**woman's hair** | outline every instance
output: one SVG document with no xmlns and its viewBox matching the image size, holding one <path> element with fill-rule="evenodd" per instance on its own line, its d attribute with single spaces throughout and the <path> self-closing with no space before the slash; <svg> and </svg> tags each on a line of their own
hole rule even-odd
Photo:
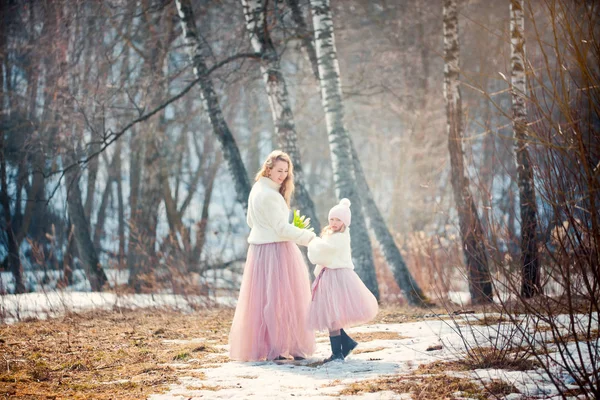
<svg viewBox="0 0 600 400">
<path fill-rule="evenodd" d="M 284 198 L 288 206 L 290 206 L 291 197 L 295 187 L 294 183 L 293 164 L 288 154 L 280 150 L 276 150 L 271 152 L 256 175 L 255 180 L 256 182 L 262 177 L 268 177 L 270 171 L 274 166 L 277 161 L 285 161 L 288 165 L 288 175 L 281 185 L 279 192 Z"/>
<path fill-rule="evenodd" d="M 326 226 L 322 229 L 320 237 L 321 235 L 321 237 L 335 233 L 341 233 L 345 232 L 346 228 L 346 227 L 345 223 L 340 230 L 341 231 L 334 232 L 331 226 L 329 225 Z"/>
</svg>

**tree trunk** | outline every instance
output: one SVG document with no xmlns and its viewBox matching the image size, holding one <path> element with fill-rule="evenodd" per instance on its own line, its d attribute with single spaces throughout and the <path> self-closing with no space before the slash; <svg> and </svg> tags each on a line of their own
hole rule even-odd
<svg viewBox="0 0 600 400">
<path fill-rule="evenodd" d="M 525 65 L 524 13 L 523 6 L 523 0 L 510 0 L 511 59 L 511 87 L 514 137 L 518 182 L 521 220 L 521 252 L 522 270 L 521 295 L 528 299 L 541 292 L 539 264 L 536 239 L 537 221 L 536 217 L 537 211 L 533 174 L 530 157 L 527 147 L 528 136 L 526 131 L 527 119 L 525 100 L 527 95 Z"/>
<path fill-rule="evenodd" d="M 200 220 L 197 224 L 196 243 L 192 255 L 192 262 L 199 264 L 206 241 L 206 232 L 208 224 L 209 214 L 209 208 L 214 186 L 214 183 L 218 169 L 221 163 L 222 156 L 220 152 L 213 162 L 208 168 L 204 177 L 203 182 L 205 188 L 205 192 Z"/>
<path fill-rule="evenodd" d="M 108 168 L 108 175 L 104 191 L 103 191 L 96 219 L 96 223 L 94 227 L 94 233 L 93 238 L 94 248 L 99 252 L 101 248 L 101 241 L 104 236 L 104 227 L 106 219 L 106 209 L 107 211 L 109 197 L 112 190 L 112 184 L 115 178 L 115 172 L 116 156 L 114 156 Z M 84 207 L 87 217 L 87 209 L 86 211 L 87 202 Z"/>
<path fill-rule="evenodd" d="M 368 234 L 361 201 L 353 172 L 354 168 L 349 135 L 344 124 L 344 111 L 338 61 L 335 46 L 332 17 L 329 0 L 311 0 L 311 8 L 315 33 L 315 40 L 321 91 L 322 104 L 325 112 L 336 191 L 338 198 L 348 198 L 352 201 L 353 222 L 351 232 L 352 256 L 359 275 L 365 284 L 379 300 L 379 290 L 375 272 L 371 242 Z"/>
<path fill-rule="evenodd" d="M 391 268 L 396 282 L 398 284 L 409 304 L 416 306 L 423 306 L 428 303 L 427 299 L 408 269 L 394 239 L 387 226 L 372 195 L 354 145 L 351 140 L 354 166 L 358 187 L 365 202 L 364 206 L 367 213 L 369 225 L 374 232 L 377 239 L 388 264 Z"/>
<path fill-rule="evenodd" d="M 200 80 L 202 99 L 209 116 L 213 130 L 219 141 L 233 179 L 238 201 L 246 211 L 251 185 L 236 142 L 224 118 L 211 80 L 207 73 L 208 69 L 203 54 L 204 42 L 198 37 L 192 8 L 190 0 L 176 0 L 176 5 L 181 21 L 183 36 L 188 49 L 191 62 L 192 62 L 195 76 Z"/>
<path fill-rule="evenodd" d="M 464 158 L 462 146 L 463 127 L 462 118 L 462 106 L 459 85 L 459 31 L 456 0 L 444 0 L 443 11 L 444 53 L 445 64 L 444 71 L 444 91 L 446 102 L 448 145 L 451 165 L 451 181 L 458 214 L 461 237 L 463 244 L 463 249 L 466 260 L 472 304 L 479 304 L 493 301 L 491 279 L 489 271 L 482 227 L 473 198 L 470 192 L 468 179 L 465 174 L 464 167 Z"/>
<path fill-rule="evenodd" d="M 320 232 L 321 228 L 315 209 L 314 204 L 306 187 L 300 155 L 298 149 L 294 118 L 289 99 L 287 87 L 281 68 L 279 56 L 272 41 L 266 19 L 266 10 L 263 6 L 262 0 L 241 0 L 246 21 L 246 25 L 254 51 L 261 55 L 261 70 L 266 87 L 276 132 L 278 147 L 290 155 L 293 163 L 296 188 L 294 194 L 294 198 L 301 212 L 311 219 L 312 225 L 316 232 Z"/>
<path fill-rule="evenodd" d="M 7 170 L 6 165 L 4 141 L 4 131 L 0 129 L 0 203 L 2 206 L 5 220 L 4 225 L 4 229 L 7 236 L 8 246 L 7 253 L 9 270 L 12 272 L 15 282 L 15 293 L 24 293 L 26 289 L 23 276 L 23 269 L 20 258 L 19 247 L 13 228 L 9 194 L 8 193 Z M 3 75 L 0 67 L 0 87 L 1 87 Z"/>
<path fill-rule="evenodd" d="M 297 34 L 300 38 L 311 66 L 313 73 L 317 80 L 319 79 L 319 75 L 317 57 L 313 42 L 313 36 L 302 13 L 299 2 L 298 0 L 286 0 L 286 2 L 290 8 L 292 13 L 292 17 L 297 29 Z"/>
<path fill-rule="evenodd" d="M 128 228 L 127 253 L 126 260 L 129 271 L 133 271 L 136 261 L 136 237 L 138 233 L 136 225 L 141 182 L 141 175 L 142 171 L 141 156 L 144 150 L 143 146 L 143 142 L 139 136 L 132 132 L 129 149 L 130 158 L 129 167 L 129 186 L 130 184 L 129 198 L 130 216 L 127 224 Z"/>
<path fill-rule="evenodd" d="M 66 241 L 66 248 L 63 257 L 63 261 L 62 265 L 63 269 L 63 282 L 64 286 L 72 285 L 73 281 L 74 258 L 76 251 L 73 234 L 74 229 L 70 219 L 67 219 L 66 232 L 65 232 L 67 240 Z"/>
<path fill-rule="evenodd" d="M 125 257 L 125 211 L 122 184 L 122 160 L 121 141 L 118 140 L 115 151 L 115 180 L 117 188 L 118 216 L 118 225 L 119 247 L 118 257 L 119 263 L 119 267 L 122 267 Z"/>
<path fill-rule="evenodd" d="M 79 180 L 80 168 L 73 168 L 66 173 L 67 195 L 67 206 L 70 220 L 74 227 L 74 237 L 78 252 L 91 285 L 92 291 L 100 291 L 107 280 L 107 278 L 100 264 L 98 256 L 91 239 L 89 228 L 89 224 L 85 216 L 85 212 L 82 200 L 82 195 L 79 186 Z M 77 161 L 73 159 L 73 163 Z"/>
<path fill-rule="evenodd" d="M 165 127 L 164 114 L 149 120 L 146 128 L 147 134 L 143 136 L 143 153 L 141 179 L 141 185 L 139 194 L 141 201 L 137 201 L 137 207 L 132 209 L 134 234 L 130 236 L 131 245 L 129 250 L 135 253 L 128 255 L 130 272 L 128 284 L 133 287 L 136 293 L 142 292 L 144 283 L 139 276 L 150 274 L 152 270 L 151 266 L 155 264 L 157 227 L 158 223 L 158 211 L 162 197 L 161 189 L 160 168 L 161 150 L 165 134 Z M 141 74 L 146 97 L 145 103 L 155 107 L 163 96 L 169 92 L 163 70 L 167 52 L 168 42 L 173 24 L 167 12 L 163 11 L 155 11 L 152 19 L 147 18 L 145 22 L 147 26 L 147 39 L 146 46 L 148 52 Z M 161 4 L 159 0 L 155 0 L 141 5 L 147 10 L 149 5 L 156 6 Z"/>
<path fill-rule="evenodd" d="M 376 237 L 382 248 L 387 261 L 391 268 L 395 278 L 396 282 L 403 291 L 407 299 L 411 304 L 420 305 L 424 304 L 425 296 L 408 270 L 393 238 L 374 200 L 364 174 L 360 160 L 357 155 L 353 142 L 348 135 L 350 141 L 355 177 L 362 197 L 365 202 L 369 222 L 375 233 Z M 312 36 L 309 31 L 300 10 L 297 0 L 287 0 L 288 4 L 292 11 L 292 17 L 300 30 L 301 30 L 303 46 L 313 67 L 313 72 L 317 81 L 320 81 L 316 52 L 313 43 Z"/>
<path fill-rule="evenodd" d="M 19 245 L 13 227 L 13 219 L 11 214 L 10 197 L 8 193 L 7 168 L 7 163 L 5 155 L 5 133 L 3 127 L 6 126 L 5 119 L 10 116 L 10 109 L 5 111 L 4 106 L 8 103 L 4 98 L 7 94 L 3 91 L 5 73 L 6 71 L 6 79 L 10 80 L 10 75 L 7 70 L 7 66 L 8 60 L 5 58 L 8 53 L 6 46 L 6 30 L 8 30 L 8 22 L 9 14 L 6 2 L 0 3 L 0 15 L 4 22 L 2 27 L 0 27 L 0 89 L 3 93 L 0 99 L 0 203 L 2 206 L 4 218 L 4 229 L 7 236 L 8 245 L 7 254 L 9 270 L 12 272 L 15 282 L 15 293 L 25 293 L 25 285 L 23 275 L 23 269 L 20 258 L 19 249 Z"/>
</svg>

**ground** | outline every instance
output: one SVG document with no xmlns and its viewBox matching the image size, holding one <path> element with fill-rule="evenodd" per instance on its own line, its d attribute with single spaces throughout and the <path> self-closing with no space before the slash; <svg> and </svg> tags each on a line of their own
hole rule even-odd
<svg viewBox="0 0 600 400">
<path fill-rule="evenodd" d="M 461 323 L 470 319 L 475 343 L 483 343 L 482 339 L 491 335 L 489 329 L 505 323 L 498 318 L 448 315 L 443 309 L 437 311 L 389 307 L 383 307 L 374 323 L 349 329 L 348 333 L 361 343 L 345 362 L 322 364 L 321 360 L 330 353 L 327 337 L 322 333 L 317 336 L 318 351 L 314 356 L 302 362 L 265 362 L 249 363 L 231 362 L 227 356 L 227 336 L 233 314 L 232 308 L 217 308 L 186 312 L 161 309 L 123 309 L 72 313 L 44 320 L 34 318 L 8 325 L 0 325 L 0 397 L 9 398 L 151 399 L 155 400 L 225 398 L 305 398 L 316 399 L 349 398 L 388 399 L 498 398 L 517 399 L 550 398 L 554 394 L 552 387 L 531 357 L 510 358 L 512 363 L 482 364 L 481 360 L 497 360 L 494 348 L 474 347 L 477 360 L 470 359 L 463 349 L 463 338 L 457 333 L 469 330 Z"/>
</svg>

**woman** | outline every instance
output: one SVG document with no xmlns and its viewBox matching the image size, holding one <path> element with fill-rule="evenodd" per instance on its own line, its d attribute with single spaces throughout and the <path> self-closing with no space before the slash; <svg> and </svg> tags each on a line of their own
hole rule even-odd
<svg viewBox="0 0 600 400">
<path fill-rule="evenodd" d="M 312 354 L 315 348 L 314 333 L 306 328 L 306 321 L 311 298 L 310 285 L 307 267 L 296 244 L 306 246 L 316 236 L 313 232 L 298 228 L 289 223 L 290 199 L 294 188 L 292 163 L 288 155 L 281 151 L 273 151 L 266 159 L 256 177 L 248 202 L 247 222 L 251 230 L 248 240 L 249 248 L 237 305 L 229 337 L 230 357 L 235 360 L 244 361 L 275 360 L 291 357 L 302 359 Z"/>
</svg>

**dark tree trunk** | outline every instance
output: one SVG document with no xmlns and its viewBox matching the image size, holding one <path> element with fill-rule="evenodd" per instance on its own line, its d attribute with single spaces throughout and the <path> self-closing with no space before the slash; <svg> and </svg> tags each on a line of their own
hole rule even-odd
<svg viewBox="0 0 600 400">
<path fill-rule="evenodd" d="M 270 35 L 266 17 L 266 11 L 261 0 L 242 0 L 248 33 L 254 50 L 261 55 L 261 68 L 272 113 L 273 120 L 275 127 L 278 147 L 290 155 L 293 163 L 296 188 L 294 194 L 294 199 L 301 212 L 311 219 L 312 225 L 316 232 L 320 232 L 321 228 L 315 209 L 314 204 L 306 187 L 300 155 L 297 144 L 297 135 L 293 113 L 290 102 L 286 82 L 281 68 L 280 59 Z"/>
<path fill-rule="evenodd" d="M 183 36 L 189 52 L 195 75 L 200 81 L 202 98 L 209 116 L 213 130 L 219 141 L 233 180 L 238 202 L 247 210 L 247 202 L 251 187 L 247 172 L 245 168 L 236 142 L 225 120 L 215 91 L 211 80 L 207 73 L 207 67 L 203 53 L 205 44 L 198 36 L 192 7 L 190 0 L 175 0 L 181 21 Z"/>
<path fill-rule="evenodd" d="M 447 129 L 451 168 L 451 182 L 458 214 L 460 230 L 469 279 L 469 287 L 472 304 L 492 302 L 492 286 L 484 240 L 483 230 L 472 195 L 470 192 L 468 179 L 465 175 L 464 158 L 462 146 L 463 129 L 462 116 L 462 106 L 459 85 L 459 59 L 458 22 L 456 0 L 444 0 L 443 12 L 445 69 L 444 70 L 444 90 L 446 98 Z"/>
<path fill-rule="evenodd" d="M 66 174 L 67 194 L 67 206 L 70 220 L 74 227 L 74 239 L 77 246 L 78 253 L 90 282 L 93 291 L 100 291 L 107 281 L 107 278 L 102 268 L 89 231 L 89 224 L 86 218 L 81 193 L 79 186 L 80 168 L 73 168 Z"/>
<path fill-rule="evenodd" d="M 353 143 L 351 141 L 354 166 L 358 188 L 362 194 L 361 198 L 364 199 L 364 206 L 368 217 L 367 220 L 377 239 L 387 262 L 390 266 L 396 282 L 402 291 L 409 304 L 417 306 L 423 306 L 427 304 L 428 300 L 409 271 L 399 250 L 372 195 L 371 191 L 369 187 Z"/>
</svg>

